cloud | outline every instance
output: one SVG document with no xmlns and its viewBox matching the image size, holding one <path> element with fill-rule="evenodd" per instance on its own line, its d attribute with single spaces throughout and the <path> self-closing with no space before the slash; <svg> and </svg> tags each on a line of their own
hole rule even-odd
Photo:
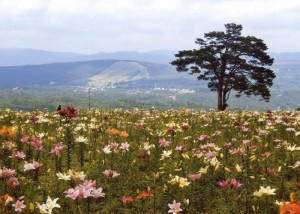
<svg viewBox="0 0 300 214">
<path fill-rule="evenodd" d="M 271 50 L 280 51 L 300 51 L 300 43 L 297 38 L 300 30 L 298 24 L 300 20 L 300 2 L 292 0 L 213 0 L 94 0 L 0 0 L 0 40 L 5 41 L 0 47 L 28 47 L 48 50 L 81 52 L 88 53 L 102 51 L 132 50 L 143 51 L 157 49 L 174 49 L 172 50 L 195 48 L 194 42 L 196 38 L 203 37 L 204 33 L 216 30 L 223 31 L 225 23 L 233 22 L 244 25 L 244 35 L 253 35 L 263 39 L 267 43 Z"/>
</svg>

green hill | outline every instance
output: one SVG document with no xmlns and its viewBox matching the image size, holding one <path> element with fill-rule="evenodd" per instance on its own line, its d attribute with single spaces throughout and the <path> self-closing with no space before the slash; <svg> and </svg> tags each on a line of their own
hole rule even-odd
<svg viewBox="0 0 300 214">
<path fill-rule="evenodd" d="M 116 62 L 104 70 L 97 74 L 89 78 L 89 85 L 99 87 L 103 87 L 120 82 L 125 82 L 138 80 L 143 79 L 147 79 L 149 78 L 149 74 L 146 66 L 143 66 L 137 62 L 119 61 L 121 62 Z"/>
<path fill-rule="evenodd" d="M 112 60 L 93 60 L 91 61 L 61 63 L 57 63 L 38 65 L 12 66 L 0 67 L 0 88 L 29 87 L 62 86 L 88 86 L 104 87 L 109 85 L 118 84 L 123 85 L 129 83 L 133 83 L 143 85 L 147 85 L 153 87 L 155 83 L 159 83 L 164 84 L 168 83 L 165 87 L 176 84 L 182 79 L 183 75 L 178 74 L 172 66 L 168 65 L 136 61 Z M 196 82 L 194 78 L 185 74 L 182 83 L 184 85 L 188 85 L 192 82 Z"/>
</svg>

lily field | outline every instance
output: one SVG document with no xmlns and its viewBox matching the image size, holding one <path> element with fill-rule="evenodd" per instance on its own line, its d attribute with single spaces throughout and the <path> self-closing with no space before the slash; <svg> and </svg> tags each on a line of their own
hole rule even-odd
<svg viewBox="0 0 300 214">
<path fill-rule="evenodd" d="M 0 213 L 52 213 L 89 214 L 106 213 L 127 214 L 138 213 L 191 213 L 195 214 L 244 213 L 279 213 L 280 207 L 287 205 L 290 200 L 290 193 L 294 193 L 296 198 L 300 198 L 300 111 L 206 111 L 189 109 L 160 111 L 153 108 L 148 110 L 134 109 L 129 110 L 119 109 L 110 110 L 100 109 L 78 109 L 68 106 L 57 112 L 39 111 L 28 112 L 5 109 L 0 110 Z"/>
</svg>

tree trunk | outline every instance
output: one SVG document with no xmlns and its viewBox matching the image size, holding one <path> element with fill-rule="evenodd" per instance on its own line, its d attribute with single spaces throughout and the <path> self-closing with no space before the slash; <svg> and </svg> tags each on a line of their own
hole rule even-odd
<svg viewBox="0 0 300 214">
<path fill-rule="evenodd" d="M 226 97 L 227 93 L 224 91 L 223 90 L 222 101 L 222 110 L 224 111 L 227 107 L 228 106 L 226 102 Z"/>
<path fill-rule="evenodd" d="M 218 89 L 218 111 L 222 111 L 223 109 L 223 98 L 222 93 L 223 95 L 222 87 L 219 86 L 222 84 L 219 84 Z"/>
<path fill-rule="evenodd" d="M 226 67 L 226 59 L 222 57 L 221 64 L 220 77 L 219 75 L 218 82 L 218 109 L 219 111 L 223 111 L 224 109 L 224 102 L 225 100 L 223 98 L 223 92 L 224 94 L 223 87 L 224 78 Z"/>
</svg>

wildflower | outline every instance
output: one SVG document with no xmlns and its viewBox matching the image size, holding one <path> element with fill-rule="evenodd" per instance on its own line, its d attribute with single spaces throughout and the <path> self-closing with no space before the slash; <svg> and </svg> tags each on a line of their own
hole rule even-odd
<svg viewBox="0 0 300 214">
<path fill-rule="evenodd" d="M 60 173 L 56 173 L 57 176 L 59 180 L 63 180 L 68 181 L 66 180 L 71 180 L 71 176 L 69 174 L 63 173 L 63 174 L 59 172 Z"/>
<path fill-rule="evenodd" d="M 167 132 L 171 133 L 172 136 L 176 135 L 175 134 L 175 129 L 172 127 L 168 127 L 167 130 Z"/>
<path fill-rule="evenodd" d="M 80 192 L 79 193 L 79 189 L 75 189 L 71 188 L 67 190 L 67 195 L 65 196 L 74 200 L 76 199 Z"/>
<path fill-rule="evenodd" d="M 10 150 L 14 149 L 16 147 L 16 143 L 12 141 L 6 141 L 8 142 L 4 142 L 3 145 L 4 147 L 9 149 Z"/>
<path fill-rule="evenodd" d="M 0 178 L 2 178 L 6 176 L 5 173 L 5 171 L 0 168 Z"/>
<path fill-rule="evenodd" d="M 108 145 L 111 149 L 118 147 L 118 143 L 114 142 L 109 142 Z"/>
<path fill-rule="evenodd" d="M 150 191 L 145 191 L 143 192 L 136 197 L 136 198 L 140 199 L 144 199 L 148 198 L 149 199 L 154 197 L 154 193 L 153 195 Z"/>
<path fill-rule="evenodd" d="M 41 138 L 45 137 L 45 133 L 39 133 L 38 132 L 37 137 L 41 139 Z"/>
<path fill-rule="evenodd" d="M 102 150 L 105 154 L 109 154 L 112 153 L 110 146 L 106 145 L 108 146 L 105 146 Z"/>
<path fill-rule="evenodd" d="M 218 182 L 218 184 L 221 188 L 226 189 L 228 186 L 228 181 L 227 180 L 223 180 L 223 181 Z"/>
<path fill-rule="evenodd" d="M 26 156 L 24 152 L 22 151 L 17 151 L 15 155 L 14 153 L 14 156 L 20 159 L 25 159 Z"/>
<path fill-rule="evenodd" d="M 101 187 L 97 189 L 93 189 L 91 192 L 91 194 L 94 198 L 105 197 L 105 193 L 101 192 L 103 191 L 103 187 L 102 189 Z"/>
<path fill-rule="evenodd" d="M 268 158 L 268 157 L 273 155 L 273 153 L 271 152 L 266 152 L 262 154 L 264 157 Z"/>
<path fill-rule="evenodd" d="M 176 146 L 175 151 L 179 151 L 184 152 L 186 151 L 186 148 L 182 146 Z"/>
<path fill-rule="evenodd" d="M 235 166 L 236 171 L 238 172 L 242 172 L 242 170 L 241 165 L 240 167 L 237 163 Z"/>
<path fill-rule="evenodd" d="M 160 173 L 158 171 L 157 173 L 153 173 L 154 179 L 154 180 L 158 180 L 160 176 Z"/>
<path fill-rule="evenodd" d="M 184 198 L 184 205 L 185 203 L 188 207 L 190 202 L 189 199 Z"/>
<path fill-rule="evenodd" d="M 232 154 L 239 154 L 239 155 L 244 153 L 245 152 L 244 148 L 236 148 L 228 151 Z"/>
<path fill-rule="evenodd" d="M 221 131 L 217 130 L 216 132 L 211 135 L 213 136 L 219 136 L 223 133 Z"/>
<path fill-rule="evenodd" d="M 282 206 L 288 204 L 290 204 L 290 202 L 286 202 L 280 201 L 280 203 L 277 199 L 275 202 L 275 204 L 281 207 Z"/>
<path fill-rule="evenodd" d="M 240 126 L 240 123 L 236 121 L 232 124 L 235 126 Z"/>
<path fill-rule="evenodd" d="M 22 143 L 24 144 L 28 144 L 29 140 L 29 137 L 25 134 L 23 134 L 21 140 Z"/>
<path fill-rule="evenodd" d="M 173 185 L 177 184 L 180 185 L 178 186 L 182 188 L 187 186 L 191 183 L 187 181 L 187 178 L 180 177 L 176 175 L 176 176 L 169 181 L 169 183 Z"/>
<path fill-rule="evenodd" d="M 118 135 L 120 132 L 117 130 L 113 128 L 109 130 L 108 133 L 110 135 Z"/>
<path fill-rule="evenodd" d="M 295 194 L 294 193 L 290 193 L 290 199 L 291 203 L 289 202 L 278 203 L 276 204 L 280 205 L 280 214 L 288 213 L 295 214 L 300 213 L 300 211 L 299 200 L 298 202 L 295 198 Z"/>
<path fill-rule="evenodd" d="M 184 124 L 180 127 L 185 131 L 186 131 L 190 128 L 188 124 L 184 123 L 186 124 Z"/>
<path fill-rule="evenodd" d="M 209 139 L 209 136 L 207 135 L 201 135 L 197 137 L 198 140 L 203 141 Z"/>
<path fill-rule="evenodd" d="M 34 136 L 33 136 L 31 140 L 33 141 L 30 142 L 31 146 L 32 146 L 37 150 L 41 151 L 43 148 L 42 141 L 38 139 Z"/>
<path fill-rule="evenodd" d="M 31 122 L 32 121 L 34 123 L 36 123 L 39 119 L 37 116 L 33 115 L 29 118 Z"/>
<path fill-rule="evenodd" d="M 176 125 L 177 124 L 173 121 L 171 121 L 171 123 L 170 121 L 168 125 L 167 123 L 167 127 L 170 128 L 174 128 Z"/>
<path fill-rule="evenodd" d="M 256 156 L 255 155 L 251 155 L 253 156 L 250 156 L 249 160 L 252 161 L 256 160 Z"/>
<path fill-rule="evenodd" d="M 275 139 L 274 142 L 277 144 L 282 142 L 283 141 L 279 139 Z"/>
<path fill-rule="evenodd" d="M 189 174 L 189 178 L 193 181 L 199 180 L 201 177 L 201 173 L 197 173 L 199 174 Z"/>
<path fill-rule="evenodd" d="M 0 199 L 4 200 L 5 204 L 4 202 L 4 206 L 6 206 L 15 199 L 12 198 L 14 197 L 12 197 L 8 194 L 6 194 L 0 197 L 2 198 Z"/>
<path fill-rule="evenodd" d="M 111 177 L 114 178 L 118 177 L 120 174 L 115 171 L 112 171 L 112 173 Z"/>
<path fill-rule="evenodd" d="M 291 213 L 291 214 L 295 214 L 300 213 L 300 207 L 297 203 L 293 203 L 291 204 L 285 204 L 281 206 L 280 210 L 280 214 Z"/>
<path fill-rule="evenodd" d="M 56 203 L 59 198 L 57 198 L 53 200 L 48 196 L 48 200 L 47 198 L 46 204 L 39 205 L 41 204 L 37 203 L 38 208 L 40 209 L 41 213 L 50 214 L 52 214 L 52 210 L 55 208 L 60 208 L 60 205 Z"/>
<path fill-rule="evenodd" d="M 71 177 L 75 180 L 77 181 L 80 180 L 84 180 L 84 179 L 86 176 L 83 171 L 79 172 L 76 172 L 70 169 L 68 172 Z"/>
<path fill-rule="evenodd" d="M 161 147 L 168 147 L 169 146 L 171 142 L 164 139 L 159 139 L 159 142 L 157 143 L 159 143 Z"/>
<path fill-rule="evenodd" d="M 14 204 L 11 205 L 14 207 L 15 207 L 15 211 L 18 212 L 22 212 L 22 208 L 23 209 L 27 206 L 25 205 L 23 200 L 21 201 L 17 200 Z"/>
<path fill-rule="evenodd" d="M 212 158 L 216 156 L 215 152 L 214 152 L 208 151 L 210 152 L 205 153 L 205 156 L 208 158 Z"/>
<path fill-rule="evenodd" d="M 295 132 L 295 128 L 288 127 L 287 129 L 286 127 L 286 131 L 289 132 Z"/>
<path fill-rule="evenodd" d="M 265 130 L 259 130 L 259 134 L 257 135 L 262 136 L 264 136 L 269 134 L 269 132 Z"/>
<path fill-rule="evenodd" d="M 109 177 L 111 173 L 111 170 L 104 170 L 103 173 L 105 176 Z"/>
<path fill-rule="evenodd" d="M 87 144 L 88 140 L 88 139 L 82 136 L 78 136 L 80 137 L 75 138 L 75 142 L 79 143 L 83 143 Z"/>
<path fill-rule="evenodd" d="M 119 176 L 120 174 L 115 171 L 108 169 L 110 170 L 105 170 L 104 169 L 103 174 L 107 177 L 115 178 Z"/>
<path fill-rule="evenodd" d="M 274 168 L 267 168 L 267 173 L 271 175 L 275 173 L 276 171 L 276 169 Z"/>
<path fill-rule="evenodd" d="M 34 161 L 33 164 L 33 165 L 35 169 L 39 168 L 44 164 L 37 163 L 39 162 Z"/>
<path fill-rule="evenodd" d="M 95 181 L 91 181 L 85 180 L 83 184 L 81 185 L 84 186 L 86 188 L 95 188 L 96 186 L 96 181 L 94 180 Z"/>
<path fill-rule="evenodd" d="M 251 130 L 251 129 L 244 126 L 239 127 L 241 128 L 242 132 L 250 132 Z"/>
<path fill-rule="evenodd" d="M 16 174 L 16 170 L 8 169 L 10 168 L 3 167 L 2 174 L 3 172 L 5 176 L 12 176 Z"/>
<path fill-rule="evenodd" d="M 8 129 L 8 136 L 12 138 L 16 137 L 16 132 L 12 129 Z"/>
<path fill-rule="evenodd" d="M 67 106 L 67 107 L 66 109 L 62 109 L 58 111 L 58 114 L 61 116 L 68 117 L 66 118 L 71 118 L 76 117 L 76 109 L 71 106 Z"/>
<path fill-rule="evenodd" d="M 119 148 L 124 151 L 129 151 L 130 144 L 127 143 L 129 142 L 124 142 L 126 143 L 121 143 L 121 146 Z"/>
<path fill-rule="evenodd" d="M 169 203 L 168 205 L 170 209 L 168 212 L 169 213 L 176 214 L 180 212 L 181 211 L 183 210 L 180 208 L 181 204 L 180 202 L 177 203 L 175 199 L 172 204 Z"/>
<path fill-rule="evenodd" d="M 16 136 L 16 133 L 12 128 L 4 127 L 0 129 L 0 136 L 6 137 L 5 136 L 13 138 Z"/>
<path fill-rule="evenodd" d="M 121 200 L 123 204 L 127 204 L 132 203 L 134 202 L 134 198 L 133 198 L 130 196 L 124 196 L 119 200 Z"/>
<path fill-rule="evenodd" d="M 188 154 L 182 153 L 182 157 L 185 159 L 189 160 L 190 158 Z"/>
<path fill-rule="evenodd" d="M 148 151 L 152 148 L 155 148 L 155 145 L 153 144 L 149 144 L 149 142 L 145 142 L 143 145 L 143 149 L 146 151 Z"/>
<path fill-rule="evenodd" d="M 276 195 L 275 191 L 277 190 L 275 189 L 271 189 L 270 186 L 267 186 L 265 189 L 262 185 L 259 190 L 254 192 L 253 195 L 259 197 L 261 197 L 265 195 L 267 196 L 272 195 Z"/>
<path fill-rule="evenodd" d="M 91 193 L 94 188 L 89 186 L 80 185 L 75 188 L 75 189 L 79 190 L 79 192 L 78 199 L 82 199 L 85 198 L 83 199 L 90 197 L 92 197 L 92 194 Z"/>
<path fill-rule="evenodd" d="M 233 179 L 230 186 L 232 189 L 237 189 L 241 188 L 243 184 L 238 181 L 235 179 Z"/>
<path fill-rule="evenodd" d="M 172 150 L 164 150 L 162 156 L 161 154 L 161 159 L 159 160 L 163 160 L 170 157 L 172 153 Z"/>
<path fill-rule="evenodd" d="M 55 155 L 59 155 L 62 149 L 66 147 L 65 146 L 59 143 L 57 145 L 56 143 L 54 149 L 52 149 L 50 153 Z"/>
<path fill-rule="evenodd" d="M 224 143 L 224 145 L 227 149 L 228 148 L 232 146 L 232 143 Z"/>
<path fill-rule="evenodd" d="M 120 137 L 122 137 L 126 138 L 130 135 L 125 131 L 121 131 L 119 134 Z"/>
<path fill-rule="evenodd" d="M 13 187 L 15 187 L 19 185 L 18 178 L 14 177 L 10 177 L 7 181 L 7 185 Z"/>
<path fill-rule="evenodd" d="M 200 168 L 199 172 L 202 174 L 207 174 L 209 166 L 208 164 L 205 168 Z"/>
<path fill-rule="evenodd" d="M 137 121 L 135 124 L 134 124 L 136 128 L 141 129 L 143 129 L 146 124 L 147 123 L 145 123 L 142 121 L 138 123 Z"/>
<path fill-rule="evenodd" d="M 241 142 L 245 145 L 252 143 L 251 142 L 251 140 L 244 140 Z"/>
<path fill-rule="evenodd" d="M 291 145 L 287 146 L 287 148 L 285 148 L 289 151 L 299 151 L 300 149 L 300 147 L 296 147 L 295 143 L 292 147 Z"/>
<path fill-rule="evenodd" d="M 34 164 L 32 163 L 25 163 L 24 166 L 24 171 L 32 170 L 35 169 Z"/>
</svg>

